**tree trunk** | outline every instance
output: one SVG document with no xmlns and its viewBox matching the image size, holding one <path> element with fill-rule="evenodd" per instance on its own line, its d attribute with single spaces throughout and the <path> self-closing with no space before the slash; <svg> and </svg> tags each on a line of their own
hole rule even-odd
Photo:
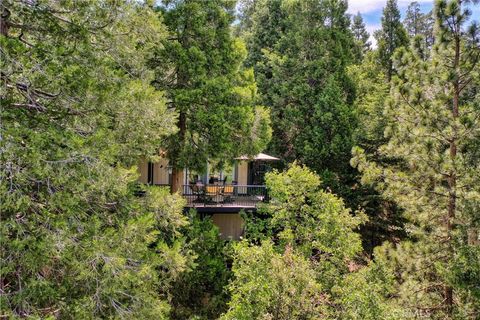
<svg viewBox="0 0 480 320">
<path fill-rule="evenodd" d="M 449 174 L 448 183 L 449 189 L 448 210 L 446 220 L 447 239 L 449 250 L 449 259 L 453 258 L 452 234 L 454 221 L 456 213 L 456 199 L 457 197 L 456 192 L 457 176 L 454 164 Z M 457 133 L 455 121 L 459 116 L 460 85 L 460 78 L 457 76 L 453 84 L 453 97 L 452 114 L 454 125 L 453 135 L 450 142 L 450 157 L 452 162 L 454 162 L 457 155 Z M 460 34 L 455 34 L 455 53 L 453 67 L 458 76 L 460 73 L 459 67 L 460 63 Z M 445 287 L 445 303 L 448 313 L 451 314 L 453 310 L 453 288 L 447 284 Z"/>
<path fill-rule="evenodd" d="M 173 168 L 172 173 L 172 177 L 171 192 L 172 194 L 176 192 L 183 192 L 183 169 L 175 168 Z"/>
<path fill-rule="evenodd" d="M 176 166 L 174 166 L 172 170 L 172 176 L 171 193 L 179 192 L 183 192 L 183 168 Z M 179 129 L 178 136 L 179 141 L 180 145 L 180 150 L 179 148 L 180 155 L 178 156 L 182 156 L 182 151 L 184 144 L 186 129 L 186 116 L 185 112 L 180 112 L 179 114 L 178 125 L 177 123 Z"/>
<path fill-rule="evenodd" d="M 8 23 L 8 19 L 10 16 L 10 11 L 6 8 L 6 4 L 3 3 L 3 0 L 0 0 L 0 6 L 2 9 L 0 20 L 0 34 L 4 36 L 8 36 L 8 31 L 9 27 Z"/>
</svg>

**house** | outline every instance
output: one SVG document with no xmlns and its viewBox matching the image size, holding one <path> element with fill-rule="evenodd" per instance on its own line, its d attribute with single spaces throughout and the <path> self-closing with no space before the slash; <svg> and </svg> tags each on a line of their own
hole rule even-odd
<svg viewBox="0 0 480 320">
<path fill-rule="evenodd" d="M 233 165 L 217 170 L 214 165 L 208 163 L 206 172 L 196 172 L 185 169 L 183 173 L 183 183 L 182 194 L 187 201 L 185 210 L 195 209 L 201 216 L 210 215 L 213 222 L 219 229 L 222 239 L 239 239 L 244 231 L 244 221 L 239 214 L 241 210 L 255 212 L 260 204 L 268 201 L 268 194 L 264 183 L 265 173 L 271 170 L 271 163 L 280 159 L 261 153 L 253 157 L 244 156 L 234 159 Z M 172 183 L 172 168 L 169 164 L 168 159 L 164 158 L 154 163 L 141 160 L 138 168 L 140 175 L 139 181 L 145 184 L 169 187 Z"/>
</svg>

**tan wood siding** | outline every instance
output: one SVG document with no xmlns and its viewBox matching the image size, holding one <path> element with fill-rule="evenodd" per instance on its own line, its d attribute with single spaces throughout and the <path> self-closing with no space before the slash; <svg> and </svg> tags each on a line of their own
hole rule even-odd
<svg viewBox="0 0 480 320">
<path fill-rule="evenodd" d="M 154 163 L 153 168 L 153 183 L 158 184 L 169 185 L 168 163 L 168 159 L 162 159 L 158 162 Z M 144 183 L 148 183 L 148 161 L 143 157 L 139 162 L 138 167 L 138 171 L 140 175 L 139 182 Z"/>
<path fill-rule="evenodd" d="M 154 164 L 154 184 L 162 184 L 166 185 L 169 184 L 168 164 L 168 160 L 164 159 L 161 159 L 160 161 Z"/>
<path fill-rule="evenodd" d="M 244 230 L 244 222 L 240 215 L 241 214 L 223 213 L 216 213 L 212 215 L 212 220 L 215 225 L 219 228 L 220 237 L 225 240 L 239 240 L 243 234 Z"/>
<path fill-rule="evenodd" d="M 148 181 L 148 163 L 145 158 L 142 158 L 139 163 L 137 168 L 139 175 L 140 173 L 139 182 L 146 184 Z"/>
<path fill-rule="evenodd" d="M 241 185 L 247 185 L 248 183 L 248 162 L 246 161 L 239 161 L 238 166 L 238 184 Z"/>
</svg>

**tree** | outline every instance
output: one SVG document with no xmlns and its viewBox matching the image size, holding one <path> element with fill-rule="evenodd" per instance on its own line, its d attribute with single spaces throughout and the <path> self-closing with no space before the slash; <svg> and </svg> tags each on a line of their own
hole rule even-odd
<svg viewBox="0 0 480 320">
<path fill-rule="evenodd" d="M 224 320 L 231 319 L 245 320 L 250 319 L 279 319 L 283 320 L 294 319 L 315 319 L 324 318 L 327 313 L 326 298 L 322 295 L 321 287 L 315 280 L 316 275 L 309 262 L 303 255 L 297 253 L 291 247 L 287 247 L 283 253 L 277 253 L 271 241 L 265 241 L 259 246 L 250 246 L 244 240 L 235 246 L 234 261 L 232 268 L 234 279 L 228 288 L 232 296 L 229 306 L 229 310 L 220 318 Z"/>
<path fill-rule="evenodd" d="M 182 251 L 183 244 L 177 230 L 188 223 L 182 215 L 183 200 L 162 190 L 147 190 L 144 198 L 134 196 L 137 174 L 134 165 L 142 155 L 154 157 L 168 135 L 174 132 L 175 114 L 167 109 L 163 95 L 151 86 L 152 74 L 146 67 L 152 48 L 159 46 L 166 33 L 156 12 L 139 2 L 123 1 L 109 2 L 1 1 L 2 25 L 0 40 L 2 93 L 1 106 L 1 221 L 0 225 L 1 267 L 0 283 L 2 316 L 10 318 L 167 318 L 170 307 L 167 298 L 170 284 L 189 264 L 189 256 Z"/>
<path fill-rule="evenodd" d="M 320 177 L 307 168 L 293 163 L 285 172 L 273 172 L 267 174 L 266 181 L 271 201 L 260 210 L 264 217 L 265 237 L 259 238 L 259 230 L 252 228 L 257 226 L 258 220 L 251 221 L 247 220 L 245 233 L 246 241 L 235 247 L 233 267 L 233 280 L 229 288 L 232 298 L 225 319 L 261 319 L 265 318 L 284 319 L 312 319 L 332 317 L 337 312 L 335 303 L 331 297 L 333 288 L 341 284 L 342 279 L 348 272 L 348 268 L 361 250 L 361 243 L 359 235 L 353 231 L 365 220 L 362 212 L 356 212 L 354 216 L 344 205 L 342 200 L 330 193 L 320 189 Z"/>
<path fill-rule="evenodd" d="M 237 3 L 237 19 L 240 21 L 235 26 L 235 34 L 238 36 L 243 36 L 248 33 L 252 26 L 253 20 L 253 16 L 257 8 L 257 6 L 262 0 L 239 0 Z"/>
<path fill-rule="evenodd" d="M 252 71 L 241 67 L 246 54 L 244 44 L 231 36 L 231 27 L 234 17 L 233 13 L 234 2 L 221 0 L 207 1 L 198 0 L 190 1 L 166 1 L 160 8 L 164 15 L 164 20 L 171 34 L 158 49 L 151 63 L 156 72 L 155 84 L 158 89 L 165 90 L 171 108 L 178 112 L 178 133 L 171 138 L 167 150 L 169 161 L 173 167 L 172 192 L 180 190 L 183 182 L 181 179 L 184 168 L 204 170 L 209 159 L 225 162 L 243 154 L 256 154 L 265 147 L 270 138 L 270 133 L 268 112 L 260 107 L 254 107 L 256 88 Z"/>
<path fill-rule="evenodd" d="M 396 293 L 395 280 L 395 273 L 383 251 L 391 250 L 391 245 L 387 244 L 380 247 L 375 248 L 375 261 L 371 261 L 365 266 L 360 266 L 355 270 L 345 276 L 333 290 L 333 296 L 340 307 L 337 310 L 337 317 L 341 319 L 361 319 L 370 320 L 381 319 L 388 320 L 412 318 L 404 310 L 394 303 L 389 298 Z"/>
<path fill-rule="evenodd" d="M 349 75 L 356 84 L 356 99 L 354 104 L 359 123 L 354 133 L 355 145 L 366 151 L 378 163 L 394 163 L 397 159 L 377 153 L 380 146 L 388 142 L 384 134 L 388 122 L 384 114 L 385 104 L 391 92 L 382 68 L 377 62 L 375 52 L 369 52 L 365 56 L 361 64 L 353 65 L 348 68 Z M 358 183 L 355 187 L 354 199 L 353 203 L 358 203 L 368 216 L 368 221 L 361 228 L 364 249 L 368 254 L 372 254 L 375 247 L 381 245 L 384 241 L 397 242 L 406 237 L 405 226 L 406 220 L 401 210 L 394 201 L 385 197 L 371 186 Z M 361 172 L 357 179 L 361 181 Z"/>
<path fill-rule="evenodd" d="M 428 60 L 423 60 L 416 50 L 399 49 L 394 58 L 398 75 L 393 82 L 392 100 L 387 103 L 387 114 L 389 121 L 386 131 L 389 141 L 379 149 L 380 153 L 400 160 L 393 164 L 381 164 L 367 161 L 368 157 L 362 150 L 356 150 L 357 158 L 356 163 L 363 172 L 365 180 L 378 179 L 378 186 L 385 196 L 392 198 L 403 208 L 411 222 L 409 226 L 411 240 L 400 243 L 394 251 L 388 253 L 396 274 L 400 275 L 398 304 L 413 312 L 436 318 L 478 318 L 478 298 L 474 283 L 478 283 L 479 257 L 472 235 L 478 232 L 479 225 L 474 213 L 480 194 L 478 186 L 480 168 L 478 160 L 471 161 L 471 149 L 467 148 L 478 139 L 480 112 L 478 108 L 478 88 L 479 84 L 478 61 L 480 56 L 479 31 L 476 25 L 464 28 L 471 11 L 463 9 L 462 1 L 438 1 L 434 9 L 437 20 L 436 43 Z M 472 263 L 468 269 L 471 273 L 465 277 L 457 277 L 467 261 Z"/>
<path fill-rule="evenodd" d="M 407 32 L 412 39 L 418 36 L 423 37 L 423 40 L 428 49 L 433 45 L 434 41 L 433 36 L 433 23 L 434 25 L 433 13 L 431 12 L 425 14 L 421 12 L 420 5 L 418 2 L 414 1 L 409 5 L 407 9 L 405 18 L 403 23 Z"/>
<path fill-rule="evenodd" d="M 392 57 L 396 49 L 404 46 L 408 46 L 409 42 L 407 34 L 400 20 L 400 12 L 398 8 L 396 0 L 388 0 L 386 6 L 383 10 L 382 23 L 382 28 L 375 35 L 377 41 L 379 62 L 383 66 L 388 81 L 390 81 L 393 75 L 393 64 Z"/>
<path fill-rule="evenodd" d="M 369 41 L 370 36 L 366 29 L 363 19 L 359 11 L 353 18 L 353 22 L 351 28 L 358 48 L 358 52 L 356 54 L 358 61 L 361 61 L 364 55 L 370 48 L 371 43 Z"/>
<path fill-rule="evenodd" d="M 266 177 L 266 184 L 269 190 L 269 195 L 273 201 L 262 209 L 271 216 L 270 227 L 276 231 L 273 237 L 282 243 L 290 245 L 304 253 L 308 258 L 317 255 L 319 259 L 325 258 L 331 262 L 335 261 L 340 264 L 354 256 L 361 250 L 358 234 L 351 232 L 363 221 L 361 212 L 355 218 L 351 215 L 350 210 L 345 208 L 342 200 L 330 193 L 320 190 L 320 177 L 308 169 L 294 163 L 283 173 L 268 173 Z"/>
<path fill-rule="evenodd" d="M 248 54 L 245 64 L 249 67 L 253 68 L 258 87 L 259 93 L 258 97 L 261 103 L 267 106 L 271 106 L 272 102 L 269 96 L 264 94 L 269 90 L 274 83 L 273 72 L 272 67 L 269 62 L 268 53 L 274 51 L 282 35 L 285 31 L 286 25 L 286 13 L 282 6 L 283 0 L 259 0 L 254 2 L 256 6 L 250 6 L 252 9 L 250 27 L 245 30 L 245 38 Z"/>
<path fill-rule="evenodd" d="M 175 281 L 172 285 L 172 295 L 171 302 L 172 308 L 171 319 L 189 319 L 197 317 L 204 319 L 216 319 L 227 310 L 227 303 L 230 297 L 226 288 L 231 277 L 231 268 L 227 265 L 231 258 L 231 247 L 229 243 L 220 239 L 218 229 L 209 217 L 203 218 L 199 217 L 195 210 L 190 210 L 189 215 L 190 223 L 182 229 L 182 233 L 186 239 L 185 250 L 191 251 L 194 256 L 194 264 L 187 272 L 183 272 Z"/>
<path fill-rule="evenodd" d="M 412 38 L 420 34 L 423 30 L 423 24 L 424 14 L 421 12 L 420 5 L 418 2 L 415 1 L 410 3 L 407 9 L 406 14 L 404 21 L 405 28 L 408 33 Z"/>
<path fill-rule="evenodd" d="M 307 168 L 293 163 L 286 172 L 275 172 L 267 174 L 266 183 L 271 199 L 270 203 L 264 206 L 260 211 L 266 223 L 264 232 L 268 237 L 258 238 L 258 230 L 252 228 L 251 221 L 247 220 L 246 229 L 246 239 L 258 244 L 262 240 L 273 239 L 281 250 L 290 245 L 297 253 L 302 253 L 306 258 L 311 260 L 318 275 L 317 279 L 324 289 L 328 291 L 338 281 L 338 277 L 347 271 L 347 263 L 355 258 L 361 250 L 360 235 L 353 231 L 364 222 L 364 216 L 362 212 L 355 212 L 354 216 L 339 197 L 320 189 L 320 177 Z M 258 225 L 259 221 L 254 219 L 255 224 Z"/>
<path fill-rule="evenodd" d="M 353 59 L 354 40 L 349 28 L 350 20 L 346 12 L 347 5 L 345 1 L 288 1 L 270 0 L 259 6 L 254 19 L 251 43 L 252 52 L 250 57 L 255 69 L 262 104 L 268 106 L 271 110 L 273 137 L 269 149 L 272 153 L 281 156 L 285 163 L 296 160 L 307 165 L 322 174 L 325 183 L 340 193 L 341 185 L 351 171 L 348 161 L 352 144 L 351 136 L 356 120 L 351 106 L 354 96 L 354 86 L 346 73 L 346 67 Z M 274 35 L 269 38 L 271 29 Z"/>
</svg>

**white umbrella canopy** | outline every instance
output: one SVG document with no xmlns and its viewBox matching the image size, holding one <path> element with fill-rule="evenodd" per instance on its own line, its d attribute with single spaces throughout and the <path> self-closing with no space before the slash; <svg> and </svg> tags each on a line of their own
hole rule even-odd
<svg viewBox="0 0 480 320">
<path fill-rule="evenodd" d="M 277 161 L 281 159 L 265 154 L 266 153 L 259 153 L 252 158 L 252 157 L 245 156 L 241 156 L 234 159 L 237 160 L 254 160 L 271 161 Z"/>
</svg>

